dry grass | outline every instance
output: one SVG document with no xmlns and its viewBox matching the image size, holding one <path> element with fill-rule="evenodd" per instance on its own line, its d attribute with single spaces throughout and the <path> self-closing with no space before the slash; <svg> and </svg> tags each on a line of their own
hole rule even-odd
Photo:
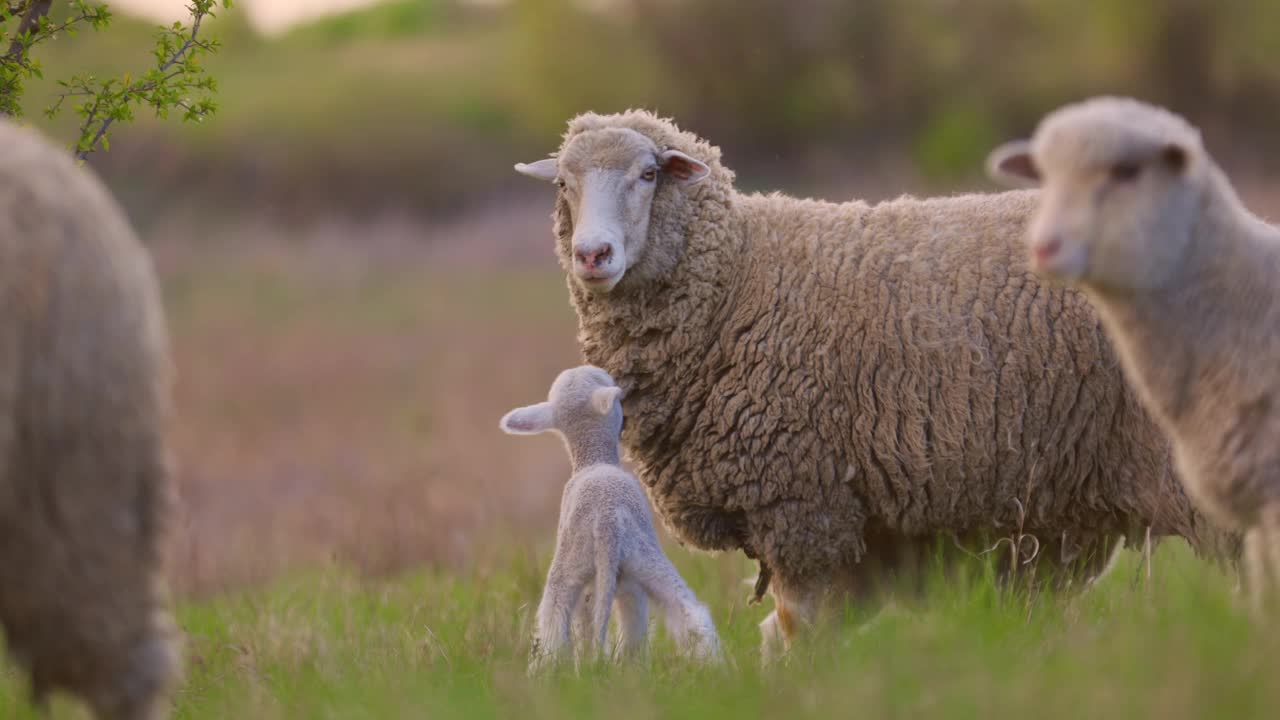
<svg viewBox="0 0 1280 720">
<path fill-rule="evenodd" d="M 515 441 L 496 430 L 503 411 L 543 397 L 553 376 L 579 359 L 562 275 L 551 257 L 546 206 L 509 204 L 473 220 L 426 228 L 392 217 L 359 226 L 332 220 L 302 228 L 233 223 L 192 236 L 188 223 L 160 223 L 148 232 L 164 282 L 179 374 L 175 438 L 182 500 L 172 574 L 182 596 L 179 618 L 188 638 L 188 679 L 177 700 L 176 718 L 771 717 L 830 717 L 851 712 L 888 717 L 1272 717 L 1280 699 L 1280 634 L 1248 621 L 1231 591 L 1232 580 L 1173 543 L 1157 553 L 1153 578 L 1132 552 L 1101 585 L 1082 596 L 998 592 L 991 581 L 994 556 L 977 576 L 933 579 L 925 601 L 860 628 L 869 608 L 857 608 L 778 669 L 762 673 L 756 664 L 757 624 L 770 607 L 746 605 L 751 564 L 737 554 L 708 557 L 670 549 L 685 578 L 712 610 L 732 665 L 728 672 L 699 672 L 681 663 L 660 633 L 647 667 L 598 669 L 533 682 L 524 676 L 532 615 L 545 571 L 567 459 L 554 438 Z M 33 718 L 16 668 L 0 660 L 0 717 Z M 83 717 L 64 697 L 52 717 Z M 418 568 L 386 582 L 368 577 Z"/>
<path fill-rule="evenodd" d="M 470 224 L 424 230 L 389 220 L 373 228 L 345 228 L 331 222 L 308 229 L 226 227 L 204 238 L 200 245 L 179 240 L 175 226 L 160 226 L 151 233 L 165 289 L 179 375 L 175 437 L 181 495 L 174 568 L 175 583 L 182 594 L 201 594 L 334 559 L 376 574 L 423 564 L 458 566 L 497 542 L 547 534 L 568 464 L 556 441 L 513 442 L 497 431 L 497 420 L 509 407 L 541 398 L 555 372 L 577 362 L 574 319 L 565 297 L 563 277 L 551 258 L 545 209 L 522 208 Z"/>
<path fill-rule="evenodd" d="M 179 376 L 175 435 L 182 506 L 176 529 L 174 576 L 179 593 L 200 595 L 335 560 L 375 575 L 424 565 L 458 568 L 510 543 L 551 538 L 561 484 L 569 468 L 557 440 L 514 441 L 497 431 L 497 419 L 509 408 L 542 398 L 557 371 L 580 362 L 563 276 L 551 253 L 549 199 L 541 192 L 528 199 L 505 199 L 460 220 L 428 227 L 395 215 L 358 223 L 330 217 L 301 228 L 237 221 L 204 231 L 193 241 L 187 220 L 160 221 L 148 231 L 165 287 Z M 1260 213 L 1280 206 L 1278 186 L 1254 183 L 1241 194 Z"/>
</svg>

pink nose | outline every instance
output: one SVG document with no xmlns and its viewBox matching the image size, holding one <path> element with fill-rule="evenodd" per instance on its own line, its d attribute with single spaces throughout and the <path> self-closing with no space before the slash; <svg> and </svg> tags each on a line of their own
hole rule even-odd
<svg viewBox="0 0 1280 720">
<path fill-rule="evenodd" d="M 580 245 L 575 247 L 575 257 L 580 264 L 585 268 L 589 270 L 595 270 L 600 263 L 606 263 L 610 260 L 612 253 L 612 247 L 607 244 L 601 247 L 591 248 L 585 247 Z"/>
<path fill-rule="evenodd" d="M 1054 234 L 1047 237 L 1038 239 L 1033 244 L 1033 254 L 1036 261 L 1043 263 L 1052 259 L 1060 252 L 1062 245 L 1062 240 L 1060 235 Z"/>
</svg>

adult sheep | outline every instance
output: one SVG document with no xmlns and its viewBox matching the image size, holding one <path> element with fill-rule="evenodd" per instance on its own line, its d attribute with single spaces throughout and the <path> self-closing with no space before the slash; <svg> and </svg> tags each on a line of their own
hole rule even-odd
<svg viewBox="0 0 1280 720">
<path fill-rule="evenodd" d="M 811 620 L 825 589 L 858 593 L 942 538 L 1036 537 L 1025 558 L 1056 565 L 1084 550 L 1090 574 L 1098 572 L 1118 537 L 1180 535 L 1199 545 L 1212 535 L 1170 473 L 1169 446 L 1125 385 L 1093 311 L 1076 292 L 1043 287 L 1025 265 L 1022 238 L 1036 199 L 1033 192 L 841 204 L 738 192 L 717 148 L 646 111 L 583 115 L 572 120 L 557 155 L 516 169 L 559 186 L 554 217 L 557 253 L 567 273 L 585 358 L 612 374 L 626 391 L 624 445 L 662 518 L 678 539 L 706 550 L 742 549 L 771 573 L 776 612 L 763 623 L 767 651 L 777 629 L 785 642 Z"/>
<path fill-rule="evenodd" d="M 0 308 L 0 622 L 10 654 L 29 674 L 37 703 L 55 688 L 74 692 L 103 720 L 153 720 L 167 715 L 167 693 L 179 671 L 176 631 L 168 610 L 162 567 L 162 540 L 172 495 L 163 430 L 169 403 L 170 370 L 161 304 L 148 255 L 104 187 L 65 153 L 30 131 L 0 122 Z"/>
<path fill-rule="evenodd" d="M 1011 142 L 992 154 L 993 171 L 1044 183 L 1043 202 L 1026 237 L 1035 269 L 1049 278 L 1084 289 L 1115 342 L 1124 369 L 1148 407 L 1172 439 L 1180 478 L 1199 505 L 1224 525 L 1246 531 L 1246 569 L 1255 608 L 1262 611 L 1270 587 L 1271 601 L 1280 600 L 1280 355 L 1280 230 L 1248 212 L 1202 142 L 1198 130 L 1172 112 L 1127 98 L 1101 97 L 1063 107 L 1043 119 L 1032 140 Z"/>
</svg>

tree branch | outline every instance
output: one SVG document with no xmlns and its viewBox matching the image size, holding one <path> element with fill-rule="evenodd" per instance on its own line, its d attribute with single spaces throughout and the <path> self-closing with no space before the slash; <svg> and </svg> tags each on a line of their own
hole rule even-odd
<svg viewBox="0 0 1280 720">
<path fill-rule="evenodd" d="M 184 61 L 193 48 L 209 51 L 211 47 L 197 38 L 203 21 L 211 13 L 206 12 L 195 12 L 192 24 L 185 34 L 182 42 L 172 54 L 156 70 L 162 76 L 147 82 L 138 83 L 125 87 L 120 94 L 120 103 L 126 105 L 136 101 L 173 79 L 186 74 L 184 69 L 168 72 L 176 65 Z M 96 122 L 100 123 L 89 142 L 76 151 L 76 157 L 83 162 L 94 151 L 116 119 L 114 115 L 100 119 L 98 114 L 102 99 L 99 97 L 87 114 L 85 121 L 81 128 L 81 137 L 88 135 Z M 177 105 L 191 111 L 191 106 L 179 101 Z"/>
<path fill-rule="evenodd" d="M 22 41 L 26 35 L 39 26 L 39 21 L 51 10 L 52 0 L 31 0 L 14 35 L 7 52 L 3 59 L 7 63 L 21 60 L 27 45 Z"/>
</svg>

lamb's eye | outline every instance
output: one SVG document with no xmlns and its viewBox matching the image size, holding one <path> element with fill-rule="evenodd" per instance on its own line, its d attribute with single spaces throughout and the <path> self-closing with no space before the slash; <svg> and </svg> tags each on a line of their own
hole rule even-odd
<svg viewBox="0 0 1280 720">
<path fill-rule="evenodd" d="M 553 183 L 559 188 L 564 189 L 566 186 L 566 181 L 561 178 L 557 178 Z"/>
<path fill-rule="evenodd" d="M 1133 162 L 1123 162 L 1115 164 L 1111 167 L 1109 173 L 1112 180 L 1119 182 L 1129 182 L 1135 180 L 1141 172 L 1141 166 Z"/>
<path fill-rule="evenodd" d="M 647 182 L 651 182 L 655 180 L 657 176 L 657 172 L 656 168 L 647 168 L 642 174 L 640 178 Z"/>
</svg>

